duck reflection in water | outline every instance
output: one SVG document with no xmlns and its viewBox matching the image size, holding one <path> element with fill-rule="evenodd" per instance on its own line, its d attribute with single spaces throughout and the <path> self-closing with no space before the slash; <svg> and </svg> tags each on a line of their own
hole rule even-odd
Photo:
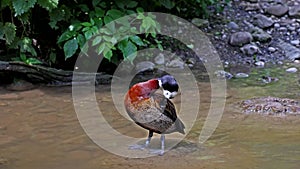
<svg viewBox="0 0 300 169">
<path fill-rule="evenodd" d="M 165 146 L 165 134 L 176 132 L 180 133 L 185 134 L 184 129 L 185 127 L 183 123 L 177 116 L 175 107 L 173 103 L 169 100 L 176 96 L 179 87 L 177 82 L 174 77 L 169 75 L 166 75 L 159 78 L 149 80 L 145 82 L 141 82 L 134 85 L 129 89 L 125 97 L 125 101 L 124 102 L 126 110 L 129 116 L 133 119 L 135 123 L 144 128 L 149 130 L 149 134 L 145 144 L 143 145 L 134 145 L 129 148 L 136 149 L 142 149 L 148 147 L 150 143 L 153 133 L 161 134 L 161 150 L 152 150 L 152 153 L 163 155 Z M 164 95 L 154 92 L 158 89 L 162 89 Z"/>
</svg>

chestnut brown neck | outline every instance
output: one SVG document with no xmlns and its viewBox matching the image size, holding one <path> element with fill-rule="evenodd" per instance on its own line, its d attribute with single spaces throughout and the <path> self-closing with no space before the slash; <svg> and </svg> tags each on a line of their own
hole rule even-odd
<svg viewBox="0 0 300 169">
<path fill-rule="evenodd" d="M 131 87 L 128 93 L 131 100 L 139 100 L 145 98 L 149 98 L 152 93 L 159 89 L 159 84 L 158 80 L 154 79 L 152 79 L 145 82 L 138 83 Z"/>
</svg>

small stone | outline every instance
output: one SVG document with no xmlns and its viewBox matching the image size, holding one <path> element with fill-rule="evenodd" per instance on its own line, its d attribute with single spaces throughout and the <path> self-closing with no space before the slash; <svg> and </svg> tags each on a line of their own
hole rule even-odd
<svg viewBox="0 0 300 169">
<path fill-rule="evenodd" d="M 154 68 L 155 64 L 149 61 L 144 61 L 137 63 L 135 67 L 136 72 L 141 73 L 139 72 L 150 71 L 154 70 Z"/>
<path fill-rule="evenodd" d="M 258 14 L 254 16 L 255 20 L 254 19 L 254 24 L 258 26 L 259 27 L 265 29 L 263 28 L 268 28 L 272 26 L 273 26 L 274 22 L 272 19 L 266 16 L 261 14 Z"/>
<path fill-rule="evenodd" d="M 276 48 L 272 47 L 268 47 L 268 51 L 271 52 L 275 52 L 276 50 Z"/>
<path fill-rule="evenodd" d="M 286 69 L 286 72 L 291 73 L 296 73 L 298 71 L 297 68 L 293 67 L 291 68 Z"/>
<path fill-rule="evenodd" d="M 176 68 L 178 68 L 183 69 L 184 67 L 184 62 L 180 59 L 177 58 L 177 59 L 172 60 L 166 64 L 167 67 Z"/>
<path fill-rule="evenodd" d="M 260 42 L 267 42 L 271 40 L 272 38 L 272 36 L 266 32 L 261 29 L 257 27 L 256 26 L 254 30 L 253 28 L 253 32 L 252 35 L 254 39 Z"/>
<path fill-rule="evenodd" d="M 256 63 L 255 61 L 255 65 L 259 67 L 264 67 L 265 63 L 266 62 L 261 61 L 257 61 Z"/>
<path fill-rule="evenodd" d="M 252 35 L 248 32 L 235 32 L 237 33 L 233 33 L 230 38 L 229 40 L 229 44 L 231 44 L 233 46 L 241 46 L 245 44 L 250 43 L 253 39 Z"/>
<path fill-rule="evenodd" d="M 278 30 L 282 32 L 288 31 L 287 30 L 287 28 L 285 27 L 280 27 Z"/>
<path fill-rule="evenodd" d="M 295 31 L 296 29 L 296 28 L 292 26 L 288 26 L 288 30 L 291 31 Z"/>
<path fill-rule="evenodd" d="M 161 65 L 165 63 L 165 57 L 161 52 L 159 55 L 154 58 L 154 62 L 159 65 Z"/>
<path fill-rule="evenodd" d="M 290 6 L 289 12 L 289 16 L 294 17 L 300 17 L 300 5 L 296 5 L 291 7 Z"/>
<path fill-rule="evenodd" d="M 278 4 L 278 5 L 271 6 L 267 8 L 266 7 L 266 12 L 269 14 L 274 15 L 280 17 L 284 15 L 288 12 L 289 8 L 286 6 Z"/>
<path fill-rule="evenodd" d="M 249 77 L 249 75 L 245 73 L 237 73 L 235 76 L 235 78 L 245 78 Z"/>
<path fill-rule="evenodd" d="M 216 76 L 217 77 L 221 79 L 230 79 L 234 76 L 232 74 L 223 70 L 219 70 L 214 73 Z"/>
<path fill-rule="evenodd" d="M 298 40 L 292 40 L 291 43 L 293 45 L 299 45 L 300 43 L 300 41 Z"/>
<path fill-rule="evenodd" d="M 292 45 L 291 44 L 284 41 L 280 39 L 279 38 L 278 48 L 279 48 L 284 51 L 285 55 L 289 60 L 293 61 L 300 58 L 300 49 Z"/>
<path fill-rule="evenodd" d="M 279 23 L 275 23 L 274 26 L 276 28 L 280 28 L 281 25 Z"/>
<path fill-rule="evenodd" d="M 202 19 L 198 18 L 194 18 L 194 20 L 193 18 L 191 22 L 198 27 L 207 27 L 209 25 L 209 21 L 207 20 Z"/>
<path fill-rule="evenodd" d="M 234 21 L 233 23 L 232 21 L 228 23 L 227 27 L 230 29 L 239 29 L 239 25 L 237 25 Z"/>
<path fill-rule="evenodd" d="M 248 44 L 239 49 L 241 50 L 243 54 L 249 55 L 253 55 L 257 53 L 258 53 L 259 49 L 256 45 L 250 44 Z"/>
</svg>

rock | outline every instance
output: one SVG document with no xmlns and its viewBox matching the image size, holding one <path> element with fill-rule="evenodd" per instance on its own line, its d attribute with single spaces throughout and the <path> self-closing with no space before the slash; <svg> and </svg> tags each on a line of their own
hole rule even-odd
<svg viewBox="0 0 300 169">
<path fill-rule="evenodd" d="M 238 25 L 234 22 L 230 21 L 232 22 L 229 22 L 227 26 L 229 29 L 233 29 L 234 30 L 239 29 L 239 25 Z"/>
<path fill-rule="evenodd" d="M 274 22 L 272 19 L 266 16 L 261 14 L 258 14 L 254 16 L 254 24 L 258 26 L 259 27 L 265 29 L 263 28 L 268 28 L 272 26 L 273 26 Z"/>
<path fill-rule="evenodd" d="M 292 114 L 290 115 L 300 114 L 300 105 L 298 101 L 293 99 L 285 98 L 269 97 L 271 96 L 267 97 L 254 98 L 240 102 L 243 113 L 249 114 L 258 113 L 256 114 L 269 115 L 287 115 Z"/>
<path fill-rule="evenodd" d="M 291 68 L 286 69 L 286 72 L 291 73 L 296 73 L 298 71 L 297 68 L 293 67 Z"/>
<path fill-rule="evenodd" d="M 154 58 L 154 62 L 159 65 L 161 65 L 165 63 L 165 57 L 161 52 L 159 55 Z"/>
<path fill-rule="evenodd" d="M 197 61 L 193 58 L 188 58 L 185 63 L 190 67 L 193 67 L 196 62 Z"/>
<path fill-rule="evenodd" d="M 205 27 L 209 26 L 209 21 L 207 20 L 202 19 L 198 18 L 193 18 L 191 22 L 198 27 Z"/>
<path fill-rule="evenodd" d="M 271 35 L 261 29 L 257 27 L 256 27 L 251 31 L 253 31 L 252 34 L 253 38 L 258 41 L 261 42 L 267 42 L 271 41 L 272 37 Z"/>
<path fill-rule="evenodd" d="M 288 12 L 289 8 L 286 6 L 278 4 L 279 5 L 274 5 L 267 8 L 266 9 L 266 13 L 280 17 L 284 15 Z"/>
<path fill-rule="evenodd" d="M 235 78 L 245 78 L 249 77 L 249 75 L 245 73 L 237 73 L 235 76 Z"/>
<path fill-rule="evenodd" d="M 279 43 L 277 44 L 278 48 L 279 48 L 284 51 L 285 55 L 289 60 L 293 61 L 300 58 L 300 49 L 288 43 L 283 41 L 284 40 L 279 39 Z"/>
<path fill-rule="evenodd" d="M 29 82 L 23 80 L 20 80 L 16 81 L 13 83 L 7 86 L 6 87 L 7 90 L 14 91 L 24 91 L 31 90 L 35 88 L 36 88 L 36 86 Z"/>
<path fill-rule="evenodd" d="M 272 47 L 268 47 L 268 51 L 273 53 L 274 52 L 276 51 L 276 48 Z"/>
<path fill-rule="evenodd" d="M 232 74 L 223 70 L 219 70 L 214 73 L 216 76 L 217 77 L 221 79 L 230 79 L 234 76 Z"/>
<path fill-rule="evenodd" d="M 267 84 L 273 82 L 277 82 L 279 79 L 275 77 L 266 76 L 262 76 L 261 80 L 262 80 L 263 83 Z"/>
<path fill-rule="evenodd" d="M 233 46 L 241 46 L 245 44 L 250 43 L 253 39 L 252 35 L 248 32 L 235 32 L 237 33 L 233 33 L 230 38 L 229 40 L 229 44 Z"/>
<path fill-rule="evenodd" d="M 260 67 L 264 67 L 265 63 L 266 62 L 260 61 L 258 61 L 254 63 L 256 66 Z"/>
<path fill-rule="evenodd" d="M 181 59 L 177 58 L 177 59 L 172 60 L 166 64 L 167 67 L 176 68 L 178 68 L 183 69 L 184 67 L 184 63 Z"/>
<path fill-rule="evenodd" d="M 256 45 L 251 44 L 247 44 L 240 48 L 240 50 L 241 50 L 243 54 L 249 55 L 253 55 L 257 53 L 258 53 L 259 49 Z"/>
<path fill-rule="evenodd" d="M 136 72 L 141 73 L 139 72 L 150 71 L 154 70 L 155 64 L 149 61 L 143 61 L 138 63 L 137 63 L 135 67 Z"/>
<path fill-rule="evenodd" d="M 299 18 L 300 16 L 300 5 L 297 5 L 290 7 L 289 12 L 288 14 L 290 15 L 288 16 L 295 17 Z"/>
<path fill-rule="evenodd" d="M 274 26 L 276 28 L 280 28 L 282 26 L 278 23 L 275 23 Z"/>
<path fill-rule="evenodd" d="M 247 11 L 254 11 L 261 10 L 261 8 L 259 4 L 260 3 L 253 3 L 247 2 L 247 3 L 243 1 L 240 5 L 242 7 Z"/>
<path fill-rule="evenodd" d="M 299 45 L 300 43 L 300 41 L 298 40 L 292 40 L 290 43 L 293 45 Z"/>
</svg>

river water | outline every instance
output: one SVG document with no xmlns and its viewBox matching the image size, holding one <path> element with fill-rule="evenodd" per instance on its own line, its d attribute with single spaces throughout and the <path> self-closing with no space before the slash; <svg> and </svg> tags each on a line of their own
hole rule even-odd
<svg viewBox="0 0 300 169">
<path fill-rule="evenodd" d="M 90 169 L 145 168 L 199 169 L 203 168 L 247 169 L 300 168 L 300 116 L 271 117 L 267 116 L 242 114 L 236 102 L 254 97 L 267 96 L 289 97 L 299 99 L 299 87 L 297 74 L 275 73 L 280 80 L 271 84 L 262 84 L 256 76 L 265 72 L 254 71 L 252 78 L 246 80 L 234 79 L 228 83 L 225 111 L 218 127 L 212 136 L 205 143 L 200 145 L 196 144 L 210 105 L 210 84 L 206 82 L 198 82 L 201 99 L 201 108 L 195 124 L 184 139 L 163 156 L 133 159 L 115 155 L 101 148 L 86 135 L 77 118 L 73 104 L 71 87 L 38 87 L 32 90 L 20 92 L 9 91 L 0 87 L 0 169 L 32 169 L 36 168 L 51 169 L 77 169 L 81 168 Z M 145 138 L 148 133 L 130 121 L 121 117 L 113 104 L 109 86 L 96 86 L 96 99 L 104 116 L 111 125 L 122 133 L 132 137 Z M 159 136 L 155 134 L 153 144 L 159 144 Z M 174 99 L 174 104 L 179 108 L 180 99 Z M 167 144 L 173 141 L 167 137 Z M 272 75 L 273 69 L 266 73 Z"/>
</svg>

